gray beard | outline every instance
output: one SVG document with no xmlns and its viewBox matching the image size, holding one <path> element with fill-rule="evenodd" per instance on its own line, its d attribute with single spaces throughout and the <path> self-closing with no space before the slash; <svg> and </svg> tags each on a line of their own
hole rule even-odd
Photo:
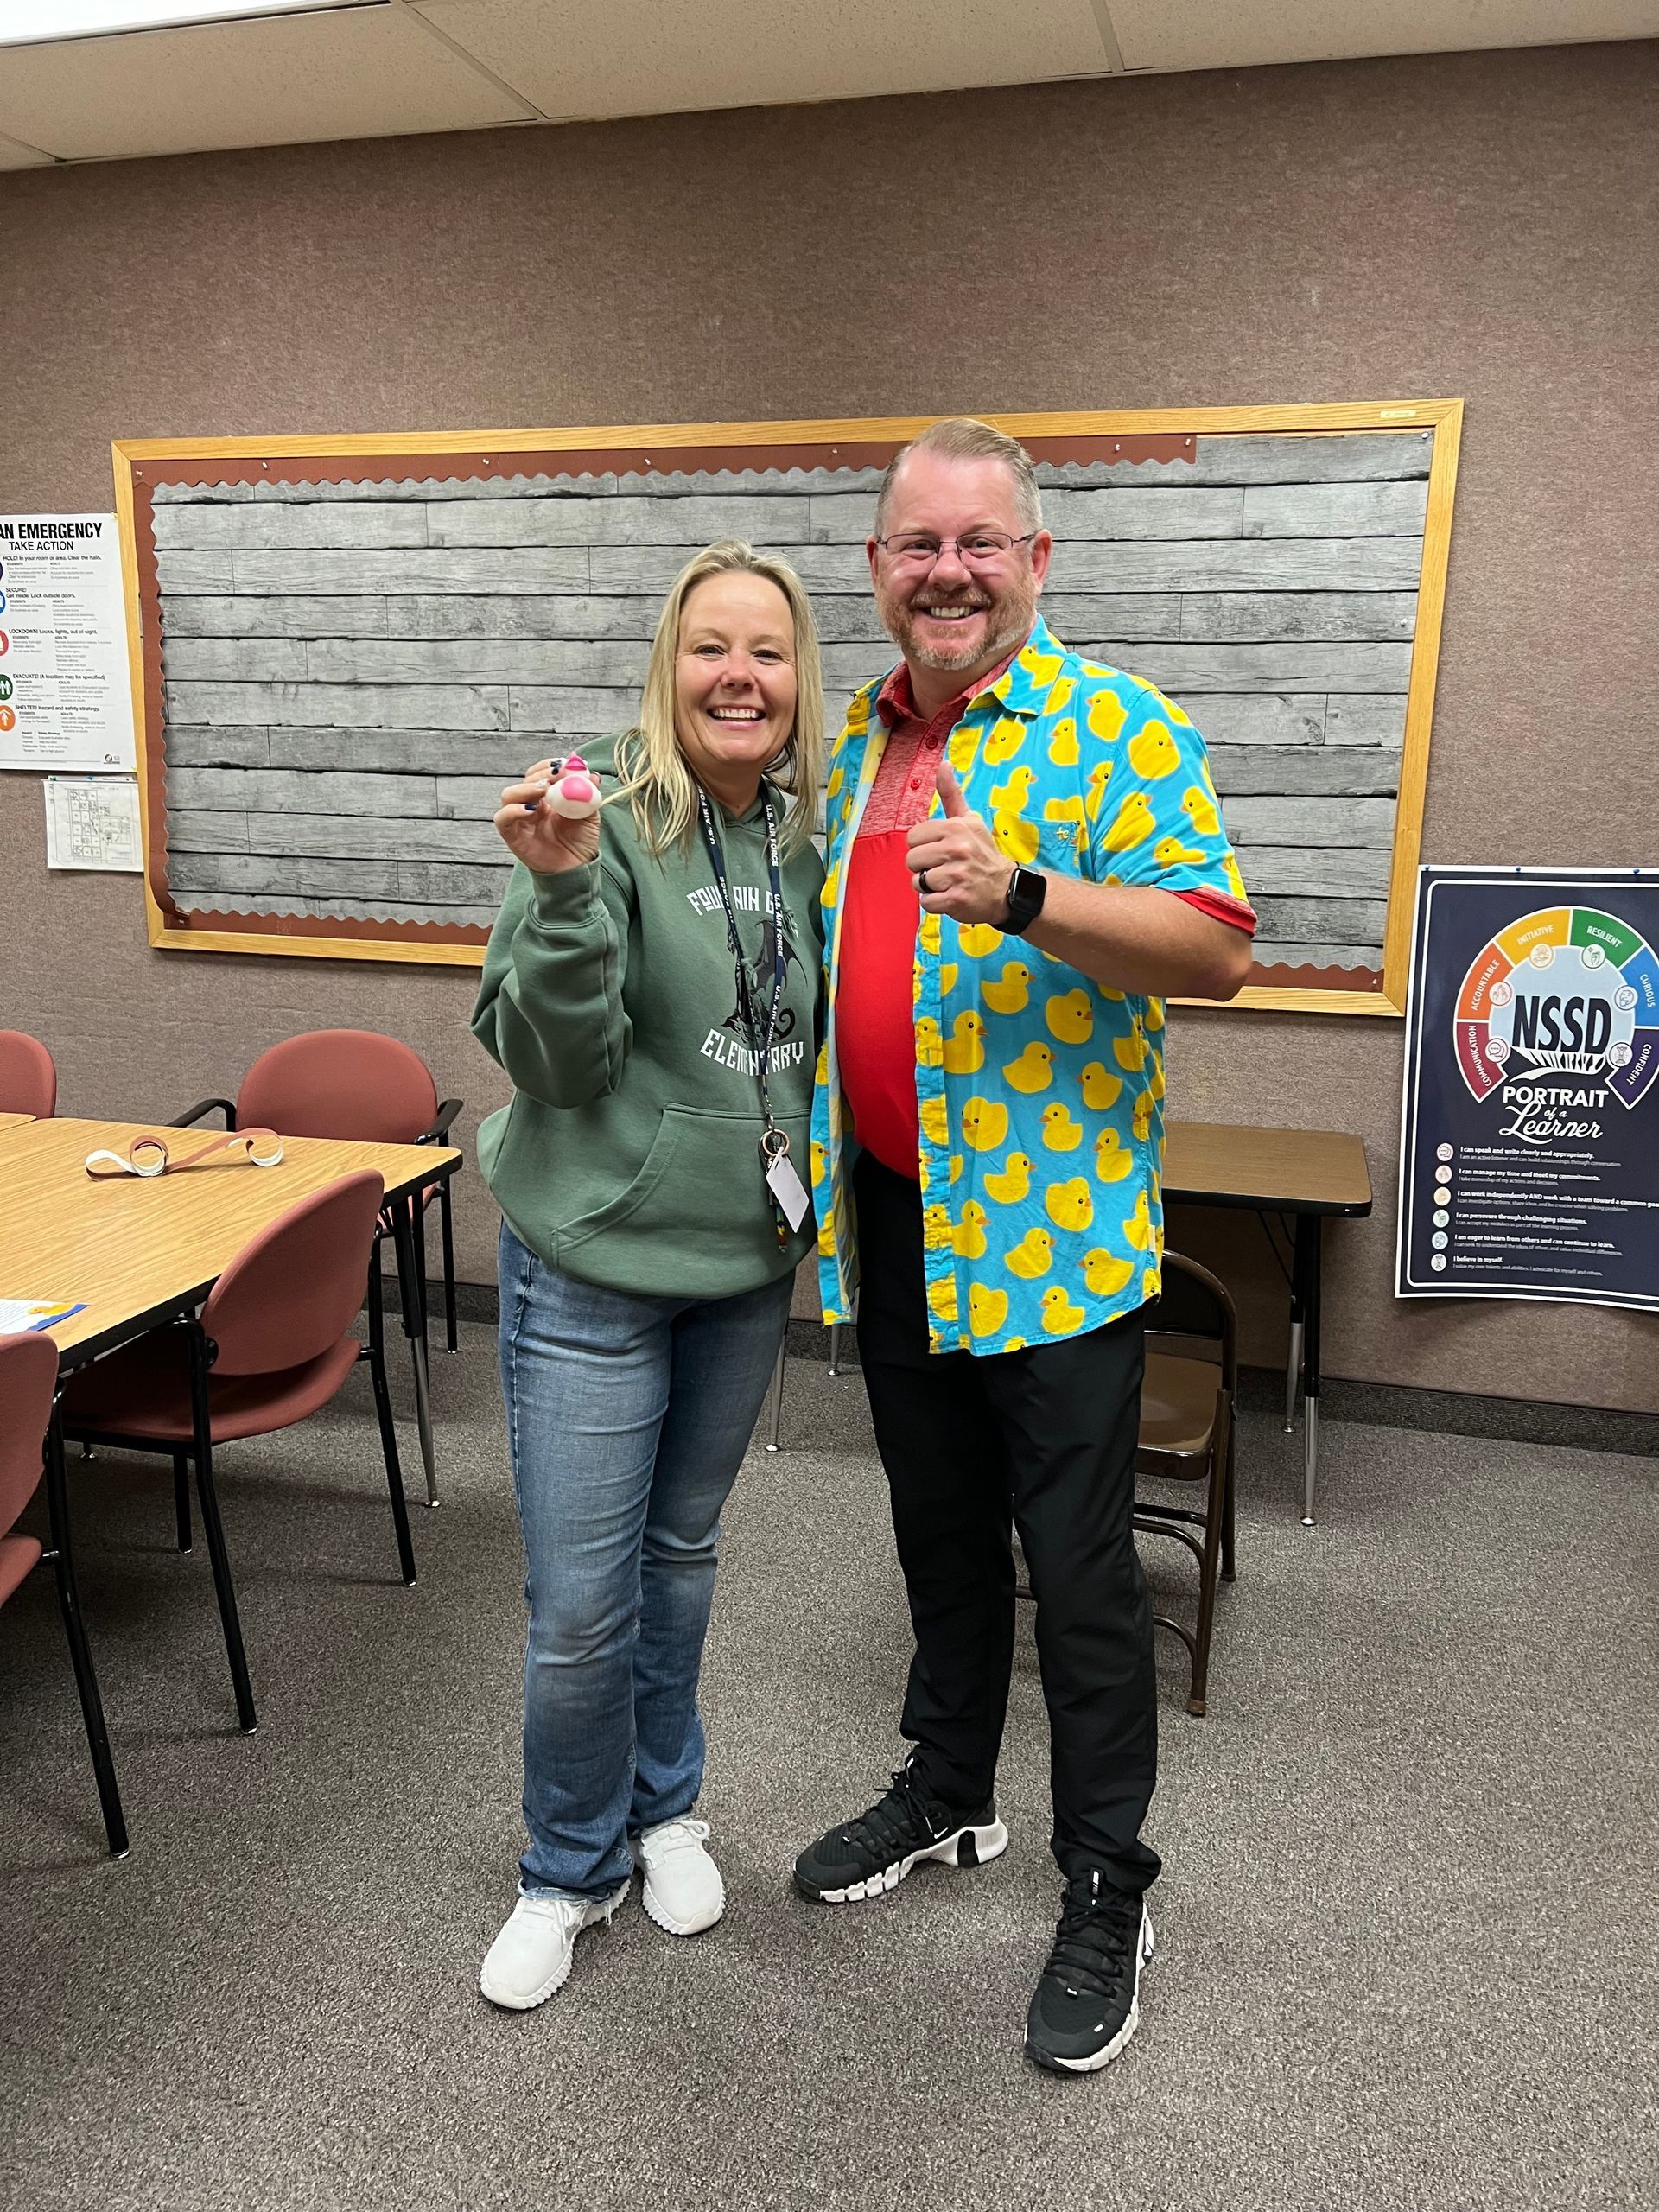
<svg viewBox="0 0 1659 2212">
<path fill-rule="evenodd" d="M 913 641 L 913 623 L 906 612 L 890 620 L 882 613 L 883 626 L 907 658 L 938 672 L 954 672 L 989 658 L 993 664 L 1010 652 L 1029 632 L 1034 620 L 1034 607 L 1010 617 L 1000 631 L 988 631 L 984 645 L 973 649 L 925 648 Z"/>
</svg>

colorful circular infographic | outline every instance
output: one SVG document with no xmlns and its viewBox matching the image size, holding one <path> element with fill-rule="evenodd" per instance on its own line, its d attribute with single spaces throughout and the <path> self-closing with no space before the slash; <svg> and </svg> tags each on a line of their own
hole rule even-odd
<svg viewBox="0 0 1659 2212">
<path fill-rule="evenodd" d="M 1484 1099 L 1501 1083 L 1565 1075 L 1599 1078 L 1630 1109 L 1659 1078 L 1659 955 L 1630 924 L 1593 908 L 1562 906 L 1534 911 L 1499 931 L 1470 964 L 1458 995 L 1455 1018 L 1457 1061 L 1465 1085 L 1477 1102 Z"/>
</svg>

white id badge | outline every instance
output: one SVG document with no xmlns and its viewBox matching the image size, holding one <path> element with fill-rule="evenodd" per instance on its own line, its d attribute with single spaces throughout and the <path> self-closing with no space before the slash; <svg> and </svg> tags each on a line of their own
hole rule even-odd
<svg viewBox="0 0 1659 2212">
<path fill-rule="evenodd" d="M 768 1161 L 766 1169 L 766 1179 L 772 1193 L 792 1230 L 798 1230 L 809 1212 L 810 1199 L 787 1152 L 781 1152 Z"/>
</svg>

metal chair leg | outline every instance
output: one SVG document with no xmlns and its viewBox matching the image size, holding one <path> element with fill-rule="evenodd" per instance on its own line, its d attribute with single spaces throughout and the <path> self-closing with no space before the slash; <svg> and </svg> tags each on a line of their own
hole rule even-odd
<svg viewBox="0 0 1659 2212">
<path fill-rule="evenodd" d="M 189 1484 L 188 1453 L 176 1451 L 172 1456 L 175 1512 L 176 1542 L 179 1553 L 188 1554 L 193 1550 L 193 1538 Z"/>
<path fill-rule="evenodd" d="M 786 1352 L 786 1337 L 780 1340 L 770 1388 L 772 1411 L 769 1438 L 765 1449 L 771 1453 L 779 1452 Z"/>
<path fill-rule="evenodd" d="M 211 1427 L 208 1392 L 209 1351 L 207 1338 L 197 1320 L 187 1324 L 189 1338 L 195 1470 L 202 1521 L 209 1552 L 240 1726 L 245 1733 L 254 1733 L 257 1723 L 234 1591 L 213 1477 Z"/>
<path fill-rule="evenodd" d="M 69 1541 L 64 1450 L 61 1431 L 54 1411 L 46 1443 L 46 1475 L 52 1544 L 50 1555 L 111 1856 L 118 1860 L 128 1855 L 129 1841 L 92 1655 L 85 1632 Z"/>
<path fill-rule="evenodd" d="M 416 1573 L 384 1355 L 381 1284 L 378 1267 L 372 1270 L 369 1281 L 370 1335 L 367 1352 L 403 1581 L 406 1586 L 415 1583 Z"/>
<path fill-rule="evenodd" d="M 1224 1398 L 1218 1408 L 1211 1446 L 1211 1464 L 1206 1487 L 1203 1549 L 1200 1559 L 1199 1600 L 1192 1654 L 1192 1665 L 1188 1713 L 1200 1718 L 1206 1711 L 1207 1680 L 1221 1550 L 1226 1521 L 1230 1408 Z"/>
<path fill-rule="evenodd" d="M 451 1353 L 458 1351 L 457 1299 L 454 1258 L 452 1199 L 449 1179 L 439 1185 L 439 1205 L 444 1287 L 447 1350 Z"/>
</svg>

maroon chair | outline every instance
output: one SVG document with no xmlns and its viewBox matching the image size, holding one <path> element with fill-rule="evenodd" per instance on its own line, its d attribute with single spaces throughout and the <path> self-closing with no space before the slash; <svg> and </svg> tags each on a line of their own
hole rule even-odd
<svg viewBox="0 0 1659 2212">
<path fill-rule="evenodd" d="M 83 1623 L 68 1542 L 61 1437 L 53 1414 L 58 1373 L 58 1348 L 48 1336 L 38 1333 L 0 1335 L 0 1605 L 3 1605 L 44 1555 L 54 1568 L 59 1599 L 111 1856 L 119 1859 L 128 1854 L 128 1838 L 93 1666 Z M 48 1554 L 36 1538 L 15 1533 L 15 1522 L 41 1480 L 44 1464 L 53 1544 Z"/>
<path fill-rule="evenodd" d="M 359 1306 L 384 1194 L 380 1175 L 365 1170 L 296 1203 L 251 1241 L 226 1268 L 197 1316 L 160 1328 L 71 1378 L 60 1401 L 63 1433 L 77 1440 L 172 1454 L 181 1548 L 188 1548 L 188 1462 L 193 1461 L 241 1726 L 251 1733 L 257 1721 L 213 1478 L 213 1453 L 219 1445 L 289 1427 L 331 1402 L 359 1358 L 370 1365 L 403 1581 L 412 1584 L 416 1573 L 385 1367 L 378 1271 L 370 1271 L 370 1335 L 366 1347 L 350 1332 Z"/>
<path fill-rule="evenodd" d="M 202 1100 L 171 1125 L 188 1126 L 215 1109 L 223 1112 L 226 1128 L 270 1128 L 280 1135 L 397 1144 L 442 1143 L 464 1103 L 457 1098 L 439 1102 L 433 1077 L 423 1059 L 410 1047 L 379 1033 L 340 1029 L 305 1033 L 267 1050 L 248 1069 L 236 1102 L 216 1096 Z M 447 1346 L 453 1352 L 458 1349 L 452 1202 L 447 1178 L 437 1188 L 443 1261 Z M 423 1217 L 433 1194 L 429 1190 L 415 1214 L 419 1259 L 417 1294 L 423 1302 L 425 1274 Z M 424 1310 L 419 1317 L 422 1342 L 426 1342 Z"/>
<path fill-rule="evenodd" d="M 27 1033 L 0 1029 L 0 1112 L 27 1114 L 42 1119 L 53 1116 L 56 1103 L 57 1076 L 52 1055 L 45 1046 Z"/>
</svg>

